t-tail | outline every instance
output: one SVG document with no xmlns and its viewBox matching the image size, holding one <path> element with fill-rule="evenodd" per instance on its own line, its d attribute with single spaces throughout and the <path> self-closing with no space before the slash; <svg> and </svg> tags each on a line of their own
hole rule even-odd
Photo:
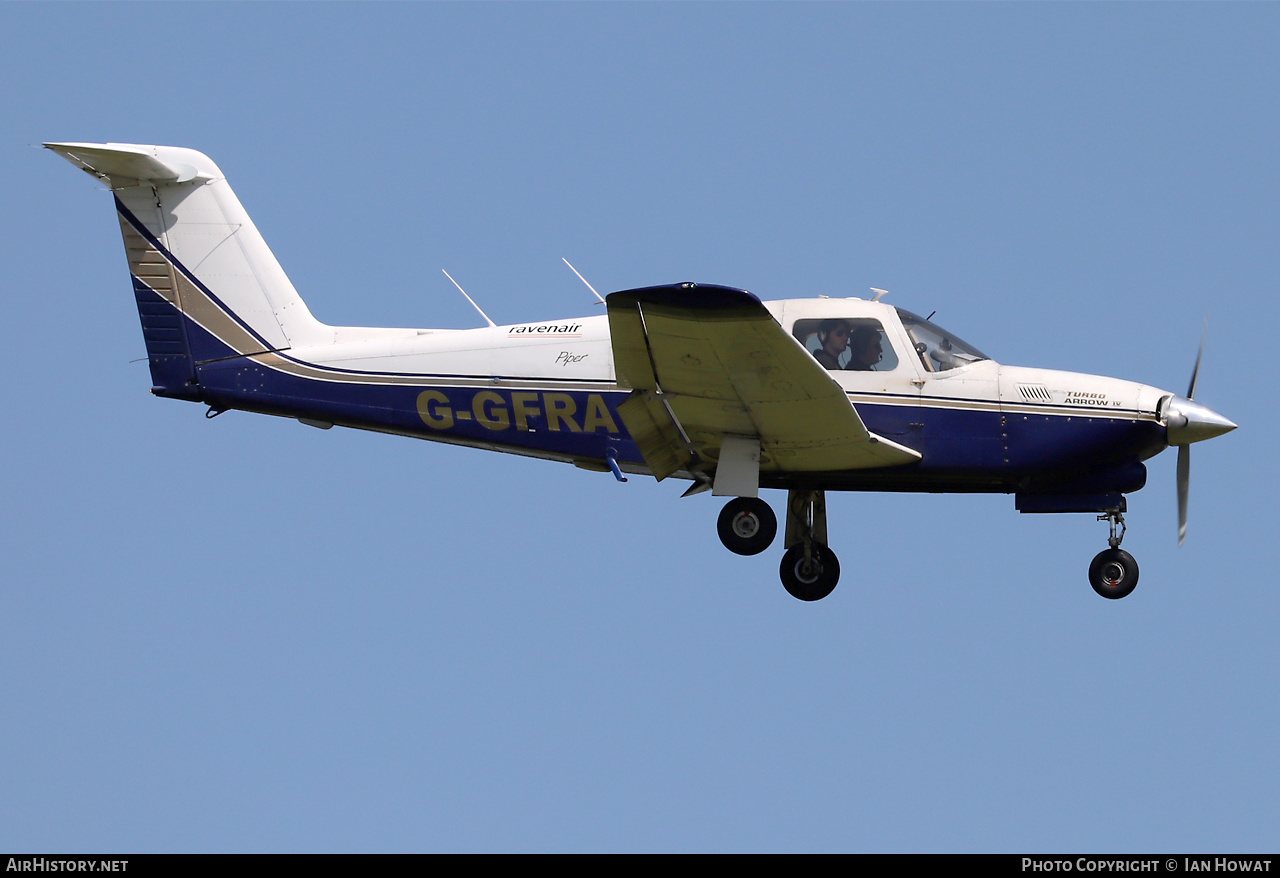
<svg viewBox="0 0 1280 878">
<path fill-rule="evenodd" d="M 201 365 L 271 351 L 334 342 L 334 329 L 314 319 L 215 163 L 200 152 L 184 148 L 127 144 L 45 143 L 47 147 L 107 185 L 113 193 L 141 321 L 155 395 L 198 401 L 205 399 L 198 379 Z"/>
</svg>

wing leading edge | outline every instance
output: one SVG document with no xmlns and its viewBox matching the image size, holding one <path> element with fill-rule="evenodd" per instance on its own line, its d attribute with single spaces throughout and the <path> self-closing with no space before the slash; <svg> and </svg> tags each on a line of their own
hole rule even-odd
<svg viewBox="0 0 1280 878">
<path fill-rule="evenodd" d="M 711 285 L 679 284 L 615 292 L 606 299 L 618 383 L 634 390 L 618 411 L 651 470 L 659 480 L 704 461 L 714 466 L 726 435 L 759 439 L 761 470 L 776 472 L 817 472 L 905 465 L 921 460 L 920 453 L 869 432 L 842 389 L 809 353 L 784 331 L 760 300 L 746 291 Z"/>
</svg>

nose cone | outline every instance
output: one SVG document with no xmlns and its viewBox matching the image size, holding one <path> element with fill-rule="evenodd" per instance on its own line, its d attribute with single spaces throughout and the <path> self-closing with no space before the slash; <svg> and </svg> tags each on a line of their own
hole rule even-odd
<svg viewBox="0 0 1280 878">
<path fill-rule="evenodd" d="M 1236 429 L 1236 424 L 1205 406 L 1185 397 L 1174 395 L 1168 404 L 1166 412 L 1167 440 L 1169 445 L 1183 446 L 1215 437 Z"/>
</svg>

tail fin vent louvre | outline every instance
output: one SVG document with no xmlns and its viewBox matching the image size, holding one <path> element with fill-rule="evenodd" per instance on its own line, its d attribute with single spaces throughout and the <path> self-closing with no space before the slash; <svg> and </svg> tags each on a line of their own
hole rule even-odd
<svg viewBox="0 0 1280 878">
<path fill-rule="evenodd" d="M 154 246 L 121 218 L 121 227 L 131 274 L 145 282 L 148 287 L 176 305 L 176 279 L 171 265 Z"/>
<path fill-rule="evenodd" d="M 175 269 L 158 249 L 121 216 L 120 223 L 147 353 L 150 360 L 154 384 L 170 395 L 190 392 L 185 389 L 194 374 L 179 297 Z"/>
</svg>

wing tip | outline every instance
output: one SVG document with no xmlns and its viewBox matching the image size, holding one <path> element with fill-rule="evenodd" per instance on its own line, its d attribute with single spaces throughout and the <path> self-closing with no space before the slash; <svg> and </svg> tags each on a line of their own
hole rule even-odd
<svg viewBox="0 0 1280 878">
<path fill-rule="evenodd" d="M 623 290 L 609 294 L 605 299 L 612 304 L 625 305 L 636 303 L 702 310 L 726 310 L 747 307 L 763 307 L 761 300 L 750 292 L 742 289 L 719 285 L 690 282 L 676 283 Z"/>
</svg>

